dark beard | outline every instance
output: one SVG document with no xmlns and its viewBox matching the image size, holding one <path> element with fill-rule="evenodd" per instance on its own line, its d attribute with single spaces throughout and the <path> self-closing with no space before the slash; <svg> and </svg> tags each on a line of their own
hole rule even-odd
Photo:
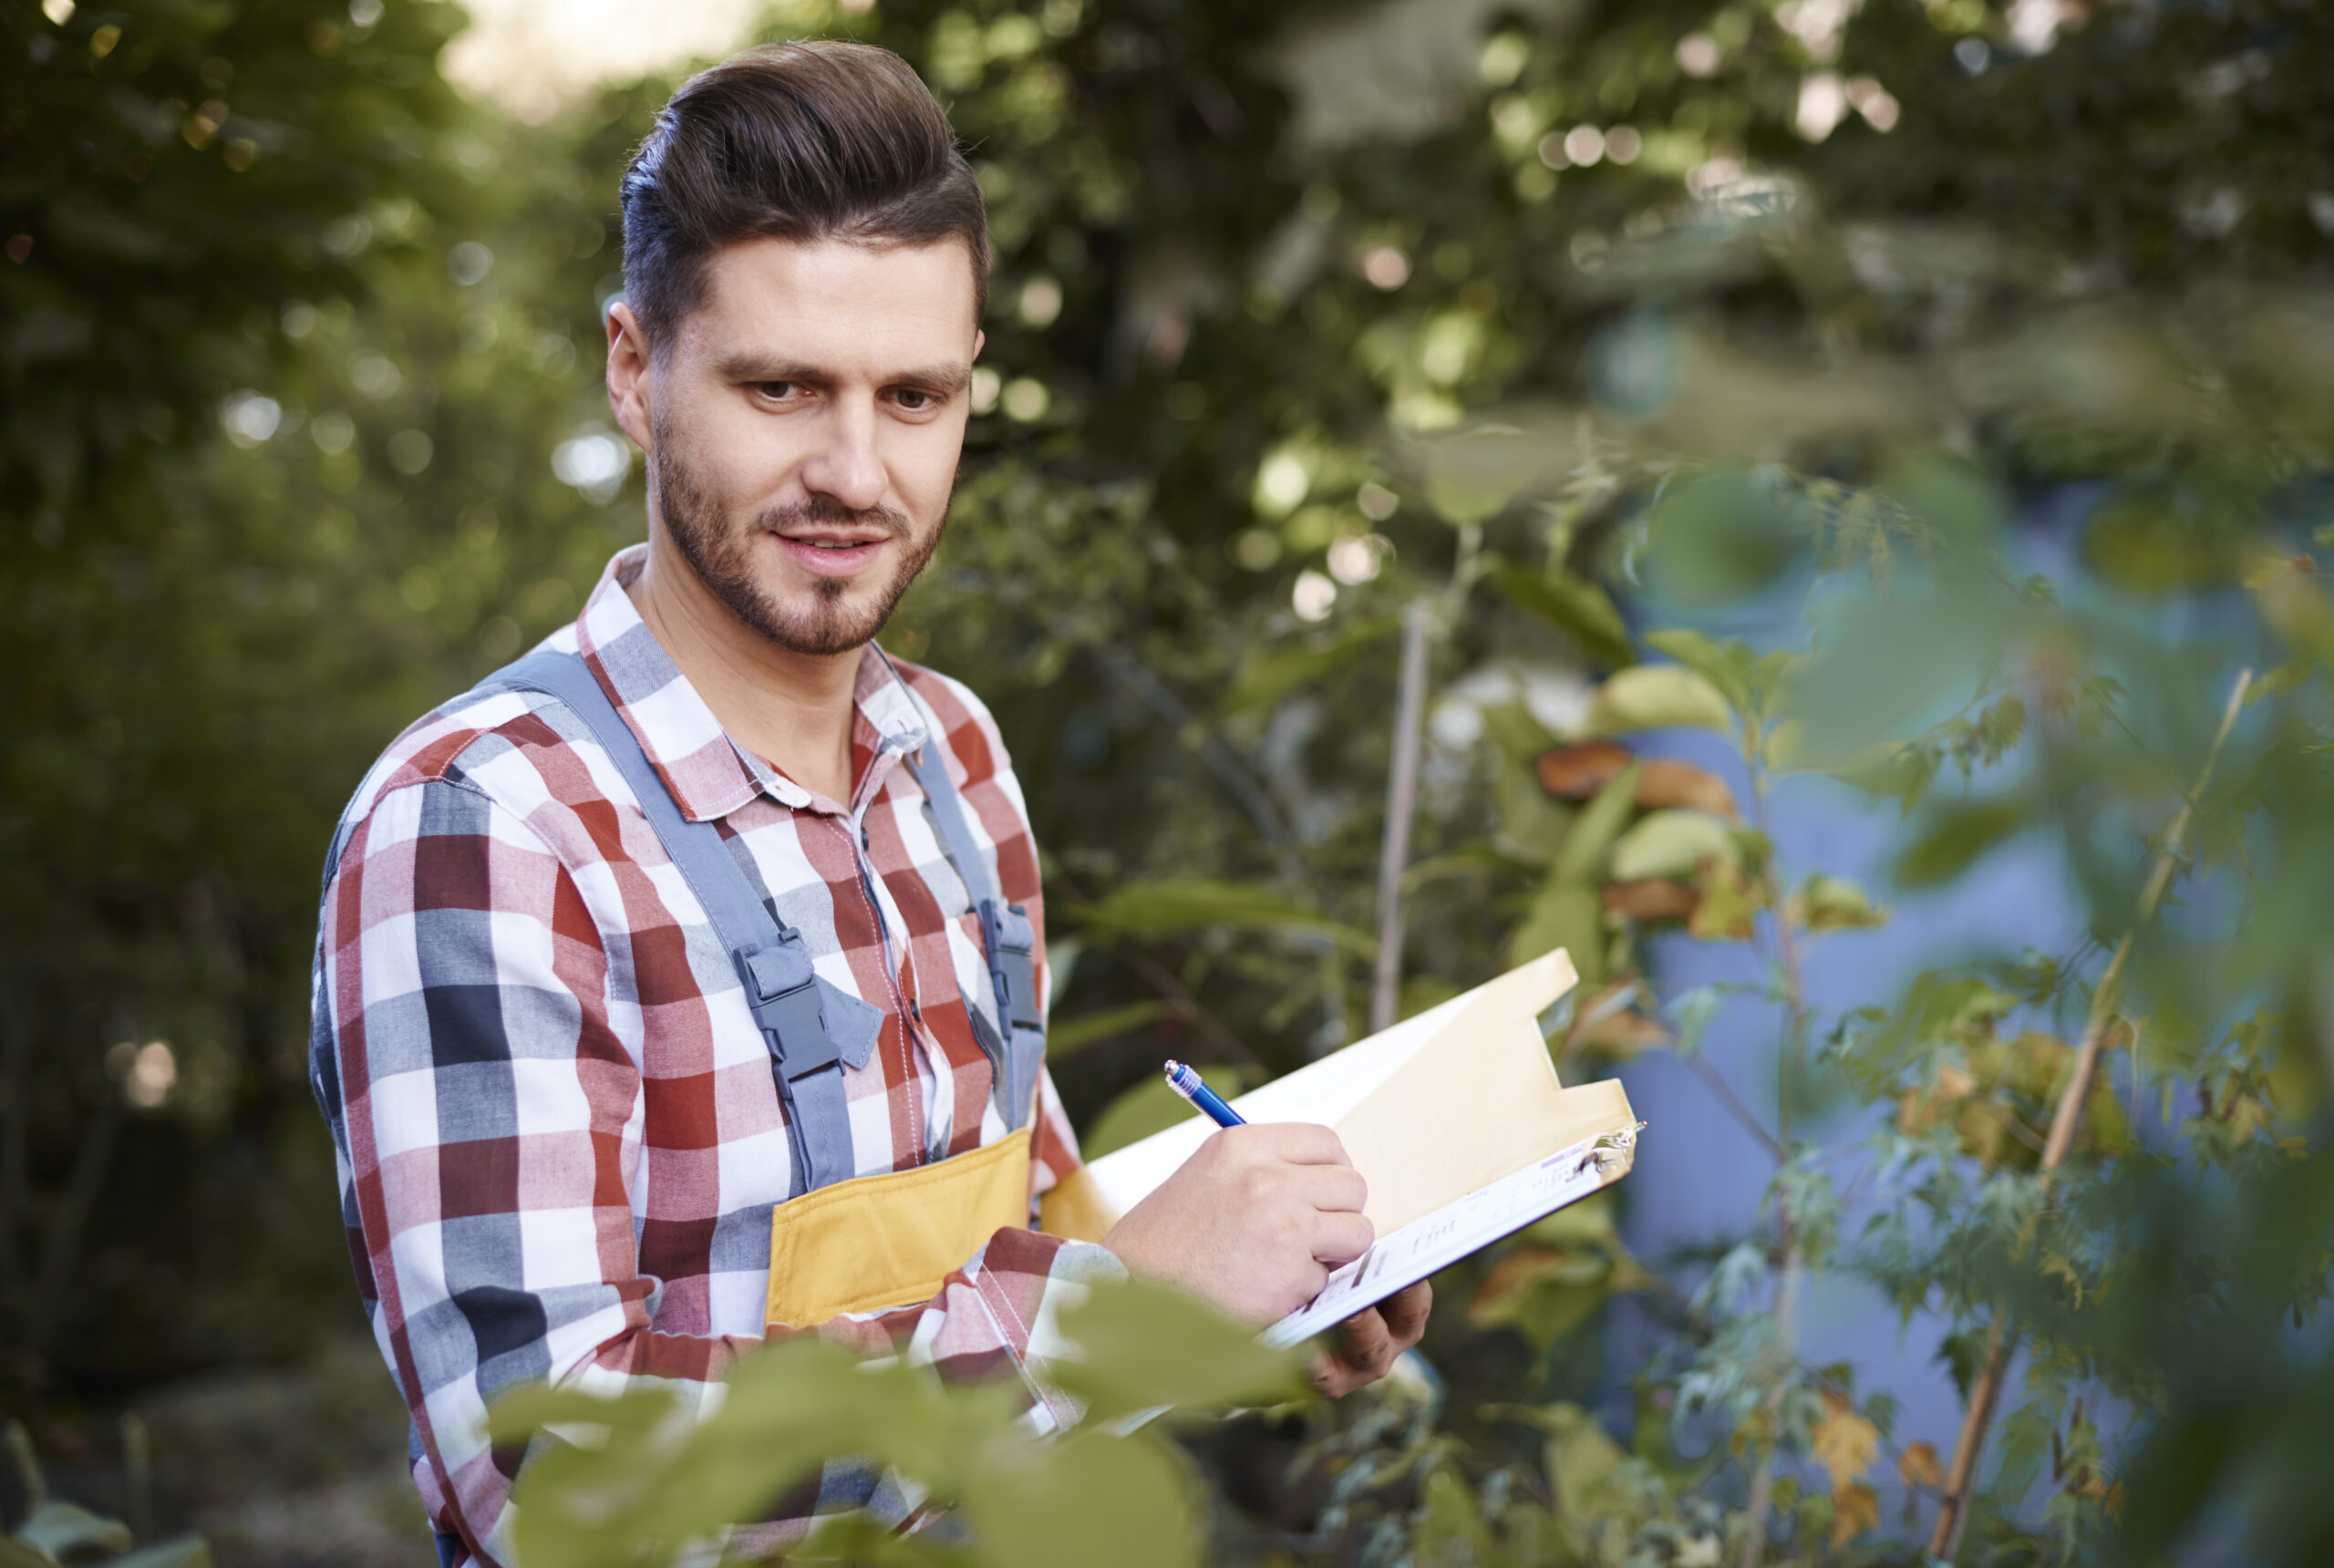
<svg viewBox="0 0 2334 1568">
<path fill-rule="evenodd" d="M 682 463 L 675 460 L 669 432 L 657 431 L 653 473 L 660 519 L 684 559 L 702 582 L 743 623 L 790 653 L 820 656 L 844 654 L 873 641 L 937 549 L 946 519 L 919 545 L 905 514 L 888 508 L 852 510 L 824 497 L 764 511 L 745 528 L 729 526 Z M 814 581 L 812 603 L 804 611 L 778 603 L 757 581 L 749 559 L 752 533 L 807 523 L 880 527 L 910 551 L 873 602 L 854 606 L 845 600 L 852 580 L 821 577 Z"/>
</svg>

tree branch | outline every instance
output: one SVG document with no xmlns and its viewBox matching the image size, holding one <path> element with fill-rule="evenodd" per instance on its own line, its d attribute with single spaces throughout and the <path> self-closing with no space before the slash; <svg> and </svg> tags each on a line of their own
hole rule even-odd
<svg viewBox="0 0 2334 1568">
<path fill-rule="evenodd" d="M 2094 993 L 2073 1070 L 2059 1099 L 2040 1163 L 2039 1180 L 2045 1191 L 2070 1151 L 2115 1013 L 2123 976 L 2139 930 L 2153 918 L 2178 867 L 2183 841 L 2254 679 L 2248 667 L 2239 673 L 2197 780 L 2166 833 L 2138 906 L 2136 924 L 2122 936 Z M 1967 1520 L 1967 1502 L 2009 1364 L 2017 1347 L 2017 1331 L 2007 1308 L 1997 1313 L 1990 1333 L 1985 1363 L 1972 1388 L 1929 1547 L 1931 1556 L 1950 1561 L 1957 1551 Z"/>
</svg>

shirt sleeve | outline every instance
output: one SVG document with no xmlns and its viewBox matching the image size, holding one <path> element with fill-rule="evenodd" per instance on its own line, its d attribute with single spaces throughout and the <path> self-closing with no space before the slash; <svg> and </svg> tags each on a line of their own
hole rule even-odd
<svg viewBox="0 0 2334 1568">
<path fill-rule="evenodd" d="M 542 1379 L 613 1394 L 648 1381 L 676 1390 L 691 1407 L 759 1337 L 677 1336 L 652 1326 L 662 1281 L 641 1271 L 635 1224 L 643 1105 L 640 1067 L 610 1018 L 608 943 L 592 919 L 573 873 L 522 819 L 471 784 L 441 777 L 390 788 L 354 825 L 324 896 L 316 981 L 316 1089 L 336 1138 L 352 1255 L 378 1342 L 413 1414 L 417 1480 L 439 1529 L 460 1535 L 476 1561 L 507 1563 L 517 1453 L 491 1449 L 482 1432 L 487 1404 L 510 1387 Z M 906 1352 L 951 1377 L 1018 1374 L 1044 1398 L 1026 1366 L 1033 1328 L 1065 1283 L 1123 1274 L 1107 1250 L 1017 1229 L 999 1232 L 924 1305 L 830 1322 L 812 1330 L 872 1354 Z M 1056 1161 L 1068 1129 L 1048 1083 L 1048 1120 L 1060 1126 L 1038 1140 Z"/>
</svg>

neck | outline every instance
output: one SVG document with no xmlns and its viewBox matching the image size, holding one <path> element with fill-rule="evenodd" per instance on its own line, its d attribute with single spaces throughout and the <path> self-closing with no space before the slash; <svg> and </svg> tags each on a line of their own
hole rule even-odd
<svg viewBox="0 0 2334 1568">
<path fill-rule="evenodd" d="M 662 527 L 652 527 L 647 562 L 626 592 L 645 624 L 732 738 L 808 789 L 847 804 L 852 790 L 851 741 L 856 675 L 862 652 L 809 655 L 780 646 L 743 622 L 697 578 Z"/>
</svg>

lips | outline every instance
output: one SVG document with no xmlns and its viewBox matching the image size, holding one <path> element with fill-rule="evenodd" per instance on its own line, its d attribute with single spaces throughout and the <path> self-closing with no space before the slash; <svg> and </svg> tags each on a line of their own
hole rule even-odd
<svg viewBox="0 0 2334 1568">
<path fill-rule="evenodd" d="M 876 561 L 890 541 L 890 534 L 856 530 L 831 532 L 824 531 L 774 535 L 782 550 L 803 570 L 820 576 L 850 576 L 864 571 Z"/>
</svg>

